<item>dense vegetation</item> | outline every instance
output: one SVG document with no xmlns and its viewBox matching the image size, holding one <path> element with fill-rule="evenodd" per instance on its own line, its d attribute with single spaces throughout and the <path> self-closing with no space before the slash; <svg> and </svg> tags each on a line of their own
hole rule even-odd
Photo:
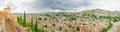
<svg viewBox="0 0 120 32">
<path fill-rule="evenodd" d="M 20 25 L 24 27 L 28 27 L 31 31 L 32 32 L 48 32 L 42 28 L 40 30 L 38 27 L 38 19 L 36 19 L 36 22 L 34 26 L 33 20 L 33 16 L 32 15 L 31 22 L 32 23 L 26 22 L 26 13 L 24 13 L 24 17 L 23 18 L 19 16 L 18 18 L 17 16 L 17 21 Z"/>
</svg>

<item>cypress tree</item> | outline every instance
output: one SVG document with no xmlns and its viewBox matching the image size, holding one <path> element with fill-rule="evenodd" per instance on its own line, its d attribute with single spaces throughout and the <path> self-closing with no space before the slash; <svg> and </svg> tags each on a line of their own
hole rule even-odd
<svg viewBox="0 0 120 32">
<path fill-rule="evenodd" d="M 36 32 L 40 32 L 38 30 L 38 19 L 36 19 L 35 30 Z"/>
<path fill-rule="evenodd" d="M 17 21 L 20 25 L 20 19 L 21 18 L 17 17 Z"/>
<path fill-rule="evenodd" d="M 24 28 L 26 25 L 26 13 L 24 12 L 23 24 Z"/>
<path fill-rule="evenodd" d="M 34 32 L 34 26 L 33 21 L 33 17 L 32 15 L 31 22 L 31 28 L 32 32 Z"/>
</svg>

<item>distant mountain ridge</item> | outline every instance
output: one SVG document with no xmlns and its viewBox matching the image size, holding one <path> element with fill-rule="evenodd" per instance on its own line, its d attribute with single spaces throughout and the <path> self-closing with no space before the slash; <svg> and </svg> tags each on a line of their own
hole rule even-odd
<svg viewBox="0 0 120 32">
<path fill-rule="evenodd" d="M 79 12 L 61 12 L 64 13 L 74 13 L 87 14 L 98 14 L 111 15 L 120 15 L 120 11 L 111 11 L 99 9 L 94 9 L 92 10 L 86 10 Z M 46 12 L 42 13 L 26 13 L 29 14 L 51 14 L 62 13 L 60 12 Z M 15 14 L 23 14 L 21 13 L 12 13 Z"/>
<path fill-rule="evenodd" d="M 94 9 L 92 10 L 87 10 L 80 12 L 82 13 L 93 14 L 100 14 L 111 15 L 120 15 L 120 11 L 111 11 L 99 9 Z"/>
</svg>

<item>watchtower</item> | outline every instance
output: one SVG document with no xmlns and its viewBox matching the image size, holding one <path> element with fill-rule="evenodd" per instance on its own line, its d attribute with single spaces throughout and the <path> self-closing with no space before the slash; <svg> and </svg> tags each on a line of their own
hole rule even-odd
<svg viewBox="0 0 120 32">
<path fill-rule="evenodd" d="M 5 8 L 4 7 L 4 12 L 7 13 L 11 12 L 10 11 L 10 7 L 9 6 Z"/>
</svg>

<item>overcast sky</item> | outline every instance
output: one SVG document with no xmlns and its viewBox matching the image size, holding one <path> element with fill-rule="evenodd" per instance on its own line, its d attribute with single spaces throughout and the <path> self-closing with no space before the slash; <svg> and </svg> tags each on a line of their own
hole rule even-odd
<svg viewBox="0 0 120 32">
<path fill-rule="evenodd" d="M 21 13 L 25 11 L 28 13 L 36 13 L 49 12 L 53 12 L 66 11 L 80 11 L 84 10 L 97 9 L 97 8 L 107 10 L 113 11 L 118 10 L 119 12 L 120 8 L 120 0 L 0 0 L 0 10 L 4 10 L 2 9 L 6 7 L 6 6 L 10 6 L 11 10 L 12 8 L 11 12 L 14 13 Z"/>
</svg>

